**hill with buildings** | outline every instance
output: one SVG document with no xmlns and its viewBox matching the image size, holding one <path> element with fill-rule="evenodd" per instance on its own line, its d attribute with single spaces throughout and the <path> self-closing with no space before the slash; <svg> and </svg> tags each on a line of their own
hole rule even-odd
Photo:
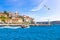
<svg viewBox="0 0 60 40">
<path fill-rule="evenodd" d="M 6 23 L 13 24 L 11 23 L 16 24 L 30 24 L 34 23 L 34 19 L 28 16 L 24 15 L 19 15 L 19 13 L 18 12 L 12 13 L 14 12 L 10 12 L 4 11 L 5 12 L 0 12 L 0 23 L 4 23 L 8 24 Z"/>
</svg>

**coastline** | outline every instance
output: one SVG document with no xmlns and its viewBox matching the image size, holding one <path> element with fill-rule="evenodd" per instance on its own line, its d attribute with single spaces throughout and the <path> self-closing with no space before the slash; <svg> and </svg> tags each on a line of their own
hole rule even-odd
<svg viewBox="0 0 60 40">
<path fill-rule="evenodd" d="M 52 25 L 50 24 L 0 24 L 0 26 L 19 26 L 24 25 L 28 25 L 31 26 L 29 25 L 36 26 L 43 26 Z"/>
</svg>

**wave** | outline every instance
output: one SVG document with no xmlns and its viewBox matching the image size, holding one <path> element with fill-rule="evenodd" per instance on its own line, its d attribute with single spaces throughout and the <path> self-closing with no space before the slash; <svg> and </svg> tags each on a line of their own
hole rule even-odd
<svg viewBox="0 0 60 40">
<path fill-rule="evenodd" d="M 0 29 L 8 28 L 13 29 L 22 28 L 19 26 L 14 27 L 12 26 L 2 26 L 4 27 L 0 27 Z"/>
<path fill-rule="evenodd" d="M 1 29 L 7 29 L 5 28 L 12 29 L 17 29 L 22 27 L 20 26 L 3 26 L 1 27 L 0 28 Z M 30 28 L 30 26 L 26 27 L 24 28 Z"/>
</svg>

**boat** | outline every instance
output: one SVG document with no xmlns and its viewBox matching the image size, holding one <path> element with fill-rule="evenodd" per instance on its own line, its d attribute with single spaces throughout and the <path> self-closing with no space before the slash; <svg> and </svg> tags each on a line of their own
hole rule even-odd
<svg viewBox="0 0 60 40">
<path fill-rule="evenodd" d="M 29 27 L 29 25 L 21 25 L 21 28 L 25 28 Z"/>
</svg>

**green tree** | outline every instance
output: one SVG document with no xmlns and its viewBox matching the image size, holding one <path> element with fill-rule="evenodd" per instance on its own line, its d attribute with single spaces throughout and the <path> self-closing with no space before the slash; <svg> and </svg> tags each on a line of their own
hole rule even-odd
<svg viewBox="0 0 60 40">
<path fill-rule="evenodd" d="M 1 16 L 0 18 L 2 19 L 6 19 L 6 17 L 5 16 Z"/>
<path fill-rule="evenodd" d="M 8 17 L 9 15 L 10 14 L 6 11 L 4 11 L 4 15 L 5 13 Z"/>
<path fill-rule="evenodd" d="M 1 18 L 4 23 L 6 18 L 5 16 L 1 16 L 0 18 Z"/>
</svg>

